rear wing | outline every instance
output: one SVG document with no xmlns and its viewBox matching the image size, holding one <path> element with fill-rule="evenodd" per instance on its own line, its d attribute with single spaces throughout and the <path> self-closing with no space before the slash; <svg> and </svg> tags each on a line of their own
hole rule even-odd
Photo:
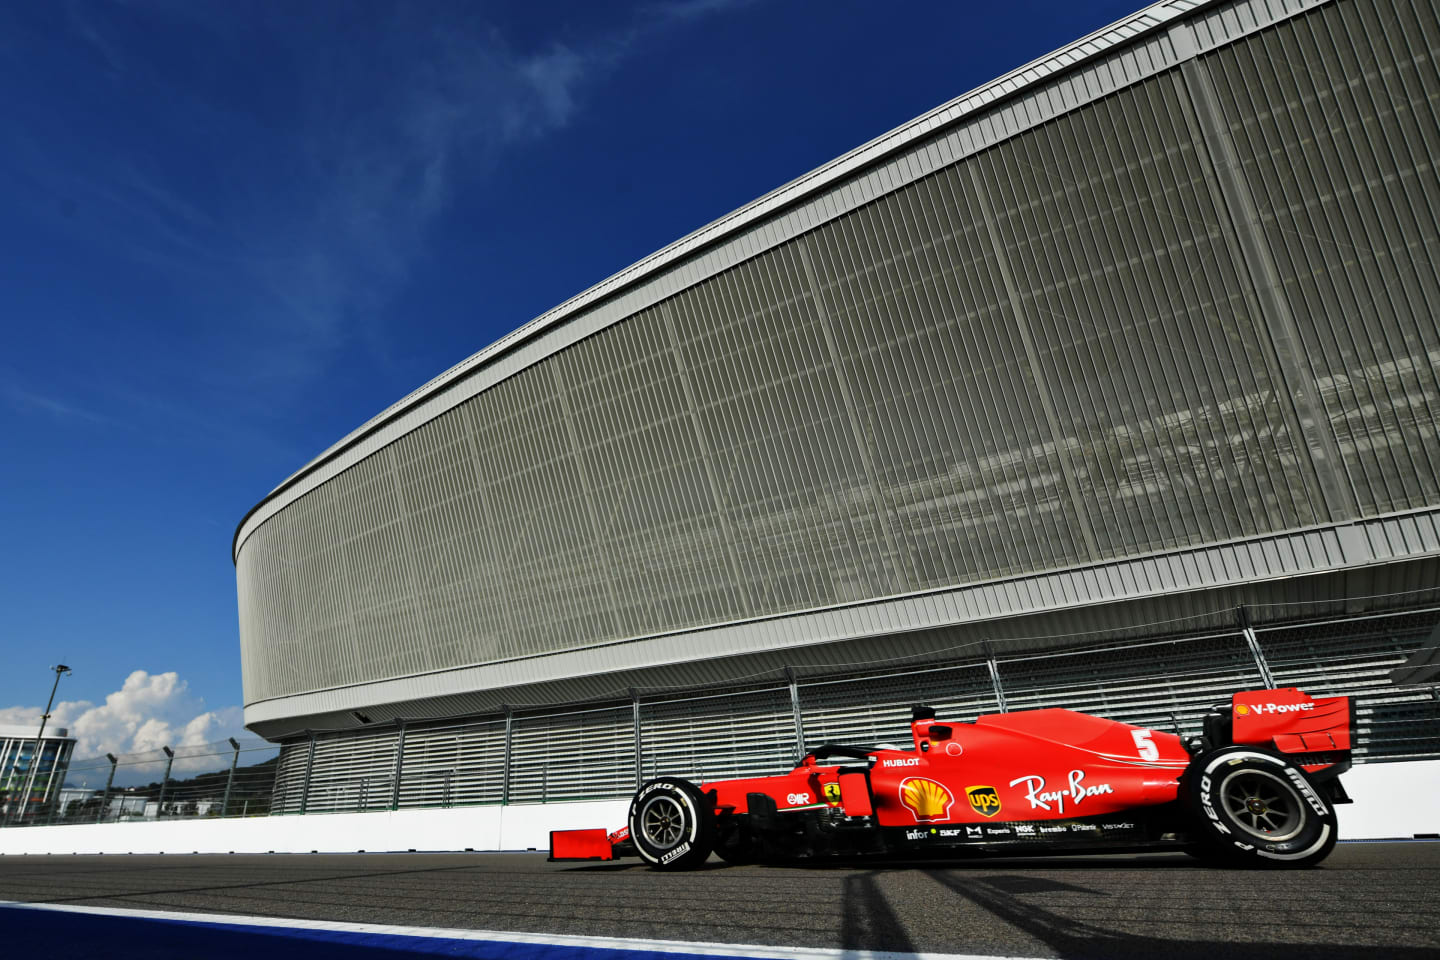
<svg viewBox="0 0 1440 960">
<path fill-rule="evenodd" d="M 1293 755 L 1308 772 L 1335 775 L 1349 768 L 1352 743 L 1350 697 L 1314 698 L 1295 687 L 1237 692 L 1229 704 L 1216 706 L 1205 719 L 1205 734 L 1211 744 L 1218 747 L 1233 744 L 1263 746 L 1284 754 Z"/>
</svg>

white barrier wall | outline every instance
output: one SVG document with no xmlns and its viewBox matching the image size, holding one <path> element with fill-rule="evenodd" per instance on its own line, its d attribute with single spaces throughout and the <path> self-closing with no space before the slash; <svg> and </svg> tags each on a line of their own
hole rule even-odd
<svg viewBox="0 0 1440 960">
<path fill-rule="evenodd" d="M 629 804 L 627 800 L 577 802 L 215 820 L 186 820 L 0 829 L 0 855 L 36 854 L 275 853 L 337 852 L 548 850 L 549 830 L 594 827 L 613 829 L 623 825 Z M 1408 838 L 1421 833 L 1440 833 L 1440 761 L 1359 765 L 1342 778 L 1355 804 L 1338 807 L 1341 839 Z"/>
<path fill-rule="evenodd" d="M 594 827 L 613 829 L 623 825 L 628 809 L 628 800 L 523 805 L 464 807 L 368 813 L 195 820 L 151 821 L 0 829 L 0 854 L 263 853 L 438 851 L 548 850 L 549 830 Z"/>
</svg>

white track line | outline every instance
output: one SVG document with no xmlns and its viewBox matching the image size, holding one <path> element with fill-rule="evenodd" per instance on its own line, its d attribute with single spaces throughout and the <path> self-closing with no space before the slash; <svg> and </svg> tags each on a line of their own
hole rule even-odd
<svg viewBox="0 0 1440 960">
<path fill-rule="evenodd" d="M 760 960 L 958 960 L 1042 960 L 991 955 L 899 952 L 754 945 L 543 934 L 482 930 L 417 927 L 321 920 L 304 920 L 259 916 L 164 911 L 109 907 L 0 901 L 0 909 L 6 908 L 206 924 L 216 924 L 445 939 L 663 953 L 680 953 L 704 956 L 756 958 Z"/>
</svg>

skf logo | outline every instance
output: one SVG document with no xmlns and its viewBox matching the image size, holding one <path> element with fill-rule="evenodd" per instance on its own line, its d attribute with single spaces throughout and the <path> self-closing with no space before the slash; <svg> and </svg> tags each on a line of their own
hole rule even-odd
<svg viewBox="0 0 1440 960">
<path fill-rule="evenodd" d="M 1245 716 L 1249 715 L 1251 711 L 1248 705 L 1241 703 L 1235 705 L 1235 711 L 1238 716 Z"/>
<path fill-rule="evenodd" d="M 981 815 L 987 817 L 994 817 L 1001 811 L 1001 802 L 996 789 L 992 786 L 973 786 L 966 789 L 966 794 L 972 808 Z"/>
<path fill-rule="evenodd" d="M 918 822 L 922 822 L 947 819 L 950 808 L 954 801 L 953 796 L 947 788 L 938 782 L 926 778 L 912 777 L 902 781 L 899 787 L 899 796 L 902 803 L 912 814 Z"/>
<path fill-rule="evenodd" d="M 841 789 L 838 782 L 831 782 L 823 785 L 823 796 L 826 803 L 832 806 L 838 806 L 841 801 Z"/>
</svg>

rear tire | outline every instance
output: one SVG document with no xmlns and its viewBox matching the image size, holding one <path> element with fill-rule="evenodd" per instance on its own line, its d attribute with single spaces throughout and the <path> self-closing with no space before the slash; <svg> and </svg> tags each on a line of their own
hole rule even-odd
<svg viewBox="0 0 1440 960">
<path fill-rule="evenodd" d="M 679 778 L 663 778 L 649 781 L 637 792 L 630 806 L 628 821 L 630 836 L 638 854 L 654 868 L 668 870 L 691 869 L 705 862 L 714 848 L 716 825 L 713 807 L 694 784 Z"/>
<path fill-rule="evenodd" d="M 1303 868 L 1317 864 L 1332 852 L 1337 839 L 1336 814 L 1322 790 L 1317 787 L 1300 767 L 1285 758 L 1254 747 L 1233 746 L 1199 756 L 1182 779 L 1182 792 L 1192 816 L 1195 832 L 1209 858 L 1224 865 L 1263 868 Z"/>
</svg>

